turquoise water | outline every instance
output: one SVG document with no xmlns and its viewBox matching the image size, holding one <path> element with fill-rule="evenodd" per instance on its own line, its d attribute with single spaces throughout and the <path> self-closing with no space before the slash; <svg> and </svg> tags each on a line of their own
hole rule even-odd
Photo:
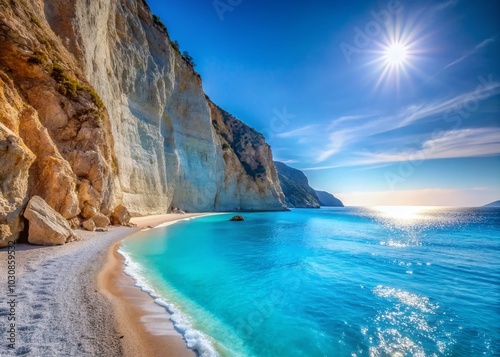
<svg viewBox="0 0 500 357">
<path fill-rule="evenodd" d="M 230 214 L 215 215 L 177 223 L 168 227 L 141 232 L 139 237 L 126 239 L 121 249 L 127 260 L 127 271 L 162 304 L 170 310 L 177 329 L 183 333 L 188 344 L 204 356 L 499 356 L 500 349 L 500 209 L 464 209 L 409 207 L 297 209 L 290 212 L 244 214 L 245 222 L 229 222 Z"/>
</svg>

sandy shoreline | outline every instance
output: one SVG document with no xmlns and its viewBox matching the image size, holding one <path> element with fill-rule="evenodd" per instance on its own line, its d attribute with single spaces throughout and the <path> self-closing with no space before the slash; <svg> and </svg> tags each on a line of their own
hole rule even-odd
<svg viewBox="0 0 500 357">
<path fill-rule="evenodd" d="M 3 332 L 0 344 L 0 355 L 45 356 L 69 355 L 74 356 L 195 356 L 194 352 L 187 348 L 182 337 L 173 327 L 164 308 L 155 304 L 150 296 L 136 287 L 134 281 L 123 272 L 123 258 L 117 251 L 120 240 L 148 226 L 154 227 L 164 223 L 201 215 L 197 214 L 183 215 L 169 214 L 134 218 L 137 228 L 119 227 L 110 227 L 107 232 L 89 232 L 78 229 L 81 241 L 53 247 L 41 247 L 24 244 L 16 244 L 15 263 L 15 344 L 16 350 L 8 349 L 7 334 Z M 0 331 L 7 331 L 10 324 L 6 273 L 0 277 Z M 0 254 L 0 271 L 7 272 L 7 249 L 1 249 Z"/>
</svg>

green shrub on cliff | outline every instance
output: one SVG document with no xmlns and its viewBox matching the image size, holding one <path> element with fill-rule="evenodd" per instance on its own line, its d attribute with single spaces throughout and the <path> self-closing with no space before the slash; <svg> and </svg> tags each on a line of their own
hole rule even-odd
<svg viewBox="0 0 500 357">
<path fill-rule="evenodd" d="M 52 68 L 51 75 L 54 80 L 59 84 L 58 91 L 62 94 L 73 100 L 77 98 L 79 90 L 87 92 L 90 96 L 95 105 L 100 109 L 104 108 L 104 104 L 99 96 L 94 89 L 88 86 L 82 85 L 78 80 L 71 77 L 67 74 L 61 66 L 55 63 Z"/>
<path fill-rule="evenodd" d="M 196 65 L 193 58 L 187 51 L 183 51 L 182 56 L 188 64 L 192 66 L 193 67 L 197 66 Z"/>
<path fill-rule="evenodd" d="M 45 65 L 47 61 L 47 57 L 43 52 L 39 51 L 35 51 L 33 55 L 28 58 L 27 63 L 33 65 Z"/>
<path fill-rule="evenodd" d="M 180 45 L 178 41 L 176 40 L 174 41 L 170 41 L 171 44 L 175 51 L 179 53 L 180 55 Z"/>
</svg>

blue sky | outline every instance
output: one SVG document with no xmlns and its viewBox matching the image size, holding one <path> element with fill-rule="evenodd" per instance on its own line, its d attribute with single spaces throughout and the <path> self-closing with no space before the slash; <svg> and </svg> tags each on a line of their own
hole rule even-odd
<svg viewBox="0 0 500 357">
<path fill-rule="evenodd" d="M 385 205 L 398 204 L 472 206 L 481 205 L 500 198 L 500 21 L 500 2 L 484 0 L 474 2 L 461 0 L 425 1 L 408 0 L 382 1 L 280 1 L 241 0 L 201 1 L 197 0 L 171 1 L 149 0 L 152 11 L 163 20 L 172 38 L 193 56 L 203 80 L 204 89 L 213 101 L 264 134 L 273 149 L 274 158 L 305 171 L 313 187 L 335 193 L 349 205 Z"/>
</svg>

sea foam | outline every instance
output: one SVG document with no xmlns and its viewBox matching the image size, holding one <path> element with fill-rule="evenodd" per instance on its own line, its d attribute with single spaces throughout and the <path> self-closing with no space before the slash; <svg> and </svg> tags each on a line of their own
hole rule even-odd
<svg viewBox="0 0 500 357">
<path fill-rule="evenodd" d="M 176 330 L 180 332 L 185 340 L 187 347 L 197 352 L 200 357 L 218 357 L 219 355 L 210 341 L 210 338 L 201 332 L 193 328 L 190 323 L 187 315 L 186 315 L 172 303 L 168 302 L 167 299 L 159 295 L 143 275 L 144 275 L 143 269 L 131 259 L 129 255 L 120 248 L 118 251 L 125 259 L 125 267 L 124 272 L 134 280 L 137 287 L 151 296 L 156 304 L 165 308 L 170 315 L 170 318 Z M 190 218 L 184 219 L 189 220 Z"/>
</svg>

